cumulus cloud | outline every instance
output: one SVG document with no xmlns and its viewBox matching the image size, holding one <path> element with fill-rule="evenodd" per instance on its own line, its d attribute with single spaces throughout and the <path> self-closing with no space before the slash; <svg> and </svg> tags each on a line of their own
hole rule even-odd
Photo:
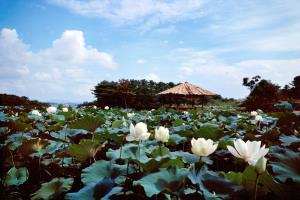
<svg viewBox="0 0 300 200">
<path fill-rule="evenodd" d="M 82 31 L 74 30 L 65 30 L 58 39 L 54 40 L 51 47 L 36 52 L 31 51 L 30 46 L 21 40 L 15 29 L 11 29 L 3 28 L 0 33 L 0 61 L 1 79 L 6 79 L 5 83 L 2 81 L 0 85 L 1 92 L 16 93 L 22 95 L 27 95 L 36 98 L 40 98 L 40 94 L 45 93 L 42 91 L 47 91 L 47 97 L 51 98 L 51 94 L 59 94 L 67 98 L 68 94 L 72 94 L 68 98 L 72 97 L 77 98 L 78 88 L 86 87 L 92 88 L 97 80 L 91 80 L 90 71 L 91 68 L 107 69 L 115 69 L 118 65 L 114 60 L 112 55 L 98 50 L 85 44 L 84 36 Z M 86 97 L 91 98 L 91 93 Z"/>
<path fill-rule="evenodd" d="M 54 64 L 63 65 L 72 65 L 87 66 L 91 65 L 108 68 L 116 68 L 117 64 L 114 62 L 113 57 L 109 54 L 104 52 L 100 52 L 96 49 L 85 45 L 84 35 L 82 31 L 72 30 L 67 30 L 63 32 L 60 38 L 53 41 L 51 48 L 41 51 L 36 54 L 38 62 L 40 62 L 43 64 L 48 63 L 54 65 Z"/>
</svg>

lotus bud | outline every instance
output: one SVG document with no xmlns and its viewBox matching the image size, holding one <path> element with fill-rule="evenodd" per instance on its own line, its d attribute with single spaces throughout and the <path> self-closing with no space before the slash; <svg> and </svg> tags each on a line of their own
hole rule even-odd
<svg viewBox="0 0 300 200">
<path fill-rule="evenodd" d="M 262 156 L 256 163 L 255 165 L 255 169 L 258 174 L 262 174 L 264 171 L 265 173 L 267 160 L 266 158 Z"/>
<path fill-rule="evenodd" d="M 204 138 L 198 138 L 197 140 L 193 138 L 191 141 L 191 146 L 192 146 L 191 150 L 193 153 L 194 154 L 198 156 L 207 156 L 211 154 L 217 149 L 218 145 L 219 144 L 213 144 L 213 141 L 210 139 L 205 140 Z"/>
<path fill-rule="evenodd" d="M 105 110 L 109 110 L 109 106 L 105 106 L 104 108 Z"/>
<path fill-rule="evenodd" d="M 158 141 L 164 142 L 168 142 L 169 136 L 169 132 L 168 128 L 163 128 L 165 127 L 160 126 L 158 130 L 156 127 L 155 132 L 155 139 Z"/>
<path fill-rule="evenodd" d="M 68 107 L 65 107 L 63 108 L 62 109 L 63 112 L 68 112 Z"/>
</svg>

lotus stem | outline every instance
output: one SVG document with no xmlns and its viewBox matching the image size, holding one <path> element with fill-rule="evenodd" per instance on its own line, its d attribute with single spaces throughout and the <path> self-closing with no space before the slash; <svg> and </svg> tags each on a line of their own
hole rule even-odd
<svg viewBox="0 0 300 200">
<path fill-rule="evenodd" d="M 255 184 L 253 194 L 253 200 L 256 200 L 257 192 L 257 187 L 259 178 L 259 174 L 258 173 L 256 177 Z"/>
<path fill-rule="evenodd" d="M 122 149 L 123 143 L 122 143 L 120 148 L 120 152 L 119 159 L 121 159 L 122 153 Z"/>
<path fill-rule="evenodd" d="M 162 155 L 162 145 L 159 141 L 159 151 L 161 157 Z"/>
<path fill-rule="evenodd" d="M 126 173 L 126 178 L 128 178 L 129 164 L 129 160 L 127 160 L 127 164 Z"/>
<path fill-rule="evenodd" d="M 139 140 L 138 149 L 138 159 L 140 162 L 140 142 Z M 141 171 L 140 168 L 140 164 L 139 167 L 139 173 Z"/>
<path fill-rule="evenodd" d="M 14 166 L 15 168 L 14 157 L 10 149 L 9 148 L 10 155 L 11 153 L 11 158 L 13 166 Z"/>
</svg>

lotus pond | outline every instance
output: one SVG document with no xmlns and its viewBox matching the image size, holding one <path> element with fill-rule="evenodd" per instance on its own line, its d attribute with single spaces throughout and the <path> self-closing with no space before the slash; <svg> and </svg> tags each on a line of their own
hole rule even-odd
<svg viewBox="0 0 300 200">
<path fill-rule="evenodd" d="M 231 107 L 209 106 L 203 111 L 199 110 L 181 111 L 160 109 L 148 111 L 135 111 L 128 109 L 103 109 L 91 107 L 76 109 L 68 108 L 48 109 L 37 111 L 27 110 L 21 107 L 1 107 L 0 115 L 1 161 L 1 199 L 128 199 L 285 199 L 293 199 L 300 196 L 300 137 L 298 133 L 300 129 L 300 118 L 289 112 L 265 113 L 261 111 L 249 112 L 243 112 Z M 160 125 L 167 129 L 159 129 Z M 144 124 L 138 127 L 137 123 Z"/>
</svg>

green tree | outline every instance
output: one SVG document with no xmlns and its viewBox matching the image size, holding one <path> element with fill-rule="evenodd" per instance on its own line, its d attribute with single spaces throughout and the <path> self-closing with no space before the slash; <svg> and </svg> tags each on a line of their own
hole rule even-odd
<svg viewBox="0 0 300 200">
<path fill-rule="evenodd" d="M 117 82 L 110 81 L 103 81 L 96 85 L 93 93 L 97 99 L 97 105 L 102 107 L 106 106 L 121 107 L 128 107 L 138 109 L 154 108 L 159 107 L 163 103 L 162 98 L 159 98 L 156 94 L 160 92 L 174 86 L 175 84 L 171 82 L 169 83 L 157 82 L 144 80 L 135 80 L 131 79 L 131 80 L 122 79 Z"/>
<path fill-rule="evenodd" d="M 293 80 L 291 85 L 293 86 L 291 89 L 292 94 L 294 98 L 300 99 L 300 76 L 298 76 L 294 77 L 294 80 Z"/>
<path fill-rule="evenodd" d="M 264 80 L 261 80 L 257 83 L 255 85 L 252 89 L 249 95 L 242 105 L 246 107 L 247 110 L 252 110 L 261 109 L 267 111 L 272 110 L 273 108 L 273 104 L 278 101 L 279 97 L 279 86 L 274 84 L 270 81 L 266 80 L 262 79 Z"/>
</svg>

